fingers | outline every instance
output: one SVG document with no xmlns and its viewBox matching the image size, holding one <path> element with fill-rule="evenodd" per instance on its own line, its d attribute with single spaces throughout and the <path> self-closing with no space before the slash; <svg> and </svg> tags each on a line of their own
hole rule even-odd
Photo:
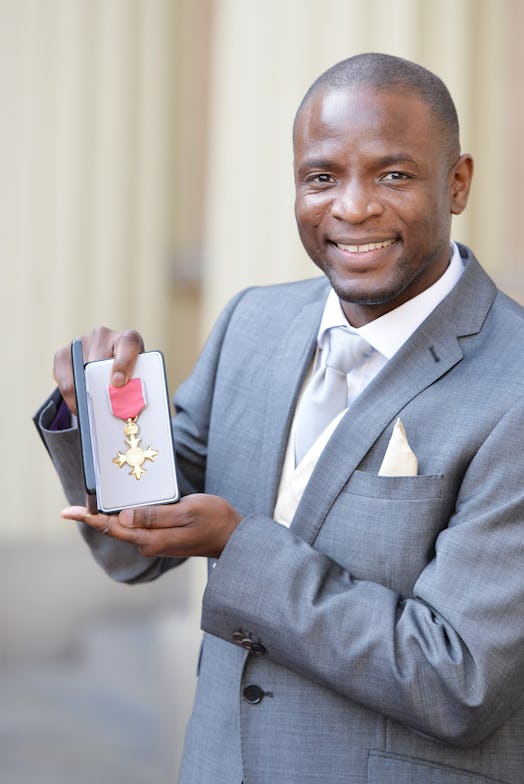
<svg viewBox="0 0 524 784">
<path fill-rule="evenodd" d="M 69 345 L 62 348 L 55 353 L 53 368 L 53 376 L 60 392 L 66 404 L 71 411 L 76 415 L 76 402 L 72 368 L 71 353 L 71 347 Z"/>
<path fill-rule="evenodd" d="M 114 386 L 123 386 L 131 377 L 139 354 L 144 351 L 144 344 L 141 336 L 136 330 L 118 331 L 112 330 L 106 327 L 101 326 L 96 328 L 88 335 L 82 337 L 83 355 L 85 363 L 98 360 L 114 358 L 111 381 Z M 53 376 L 60 392 L 71 412 L 76 413 L 76 404 L 71 357 L 71 346 L 67 345 L 56 352 L 53 367 Z"/>
<path fill-rule="evenodd" d="M 114 358 L 111 381 L 114 386 L 118 387 L 123 385 L 129 381 L 132 375 L 138 355 L 144 351 L 144 344 L 141 336 L 136 330 L 130 330 L 118 333 L 113 345 L 113 354 Z"/>
<path fill-rule="evenodd" d="M 148 557 L 153 557 L 172 554 L 173 542 L 166 529 L 157 530 L 153 529 L 149 530 L 122 525 L 121 519 L 122 515 L 134 510 L 126 510 L 118 515 L 90 514 L 85 507 L 73 506 L 65 509 L 60 513 L 63 519 L 84 523 L 103 535 L 134 545 L 139 553 Z"/>
<path fill-rule="evenodd" d="M 124 509 L 119 515 L 120 524 L 128 528 L 140 528 L 150 530 L 157 529 L 178 528 L 218 524 L 222 518 L 231 516 L 234 511 L 227 501 L 217 496 L 206 494 L 193 494 L 181 498 L 179 502 L 172 504 L 154 505 Z"/>
<path fill-rule="evenodd" d="M 183 526 L 190 524 L 191 518 L 191 510 L 186 508 L 188 507 L 183 498 L 179 503 L 175 504 L 129 508 L 122 511 L 119 516 L 119 520 L 122 525 L 127 528 L 144 529 L 150 530 Z"/>
<path fill-rule="evenodd" d="M 110 516 L 102 514 L 92 514 L 88 512 L 87 508 L 80 506 L 72 506 L 62 510 L 61 515 L 63 519 L 71 520 L 79 522 L 84 522 L 94 528 L 105 534 L 109 533 L 111 529 L 111 521 Z"/>
<path fill-rule="evenodd" d="M 122 386 L 131 378 L 138 355 L 144 350 L 144 344 L 141 336 L 136 330 L 116 331 L 102 326 L 96 328 L 87 336 L 82 337 L 84 363 L 104 359 L 114 358 L 111 381 L 114 386 Z"/>
<path fill-rule="evenodd" d="M 180 511 L 179 507 L 184 507 L 183 500 L 178 504 L 129 508 L 124 510 L 117 515 L 90 514 L 86 508 L 81 506 L 72 506 L 62 510 L 61 515 L 64 519 L 73 520 L 80 522 L 84 522 L 102 533 L 109 535 L 117 532 L 116 525 L 125 529 L 148 529 L 167 528 L 187 524 L 190 516 Z"/>
<path fill-rule="evenodd" d="M 100 533 L 110 537 L 134 543 L 136 538 L 133 533 L 121 525 L 119 521 L 118 515 L 106 515 L 99 513 L 95 514 L 89 513 L 85 507 L 77 506 L 73 506 L 62 510 L 61 515 L 63 519 L 84 523 Z"/>
</svg>

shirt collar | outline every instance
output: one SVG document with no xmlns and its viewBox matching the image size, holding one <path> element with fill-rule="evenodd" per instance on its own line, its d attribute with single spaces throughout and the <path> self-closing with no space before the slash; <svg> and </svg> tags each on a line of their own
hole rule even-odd
<svg viewBox="0 0 524 784">
<path fill-rule="evenodd" d="M 329 329 L 336 326 L 348 326 L 367 340 L 373 348 L 389 360 L 453 288 L 461 276 L 464 269 L 457 245 L 451 242 L 452 253 L 449 265 L 441 277 L 431 286 L 413 298 L 387 313 L 360 328 L 354 328 L 349 325 L 341 306 L 340 301 L 334 290 L 330 290 L 319 328 L 318 339 L 319 349 L 323 348 L 326 334 Z"/>
</svg>

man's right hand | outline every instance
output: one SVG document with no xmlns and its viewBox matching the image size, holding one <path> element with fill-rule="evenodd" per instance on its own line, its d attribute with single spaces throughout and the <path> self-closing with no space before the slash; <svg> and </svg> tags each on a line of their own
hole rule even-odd
<svg viewBox="0 0 524 784">
<path fill-rule="evenodd" d="M 91 331 L 88 335 L 82 337 L 83 354 L 84 362 L 114 358 L 111 381 L 114 386 L 121 387 L 131 378 L 138 355 L 145 350 L 142 336 L 136 330 L 117 331 L 101 326 Z M 71 356 L 71 345 L 69 344 L 56 352 L 54 359 L 53 376 L 65 402 L 70 410 L 76 414 L 76 405 Z"/>
</svg>

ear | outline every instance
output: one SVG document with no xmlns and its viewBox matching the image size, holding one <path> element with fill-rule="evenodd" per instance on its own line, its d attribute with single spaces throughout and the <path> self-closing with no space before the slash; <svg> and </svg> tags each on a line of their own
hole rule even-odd
<svg viewBox="0 0 524 784">
<path fill-rule="evenodd" d="M 460 156 L 449 172 L 450 201 L 451 213 L 457 215 L 461 214 L 466 207 L 468 199 L 473 175 L 474 165 L 472 156 L 468 153 Z"/>
</svg>

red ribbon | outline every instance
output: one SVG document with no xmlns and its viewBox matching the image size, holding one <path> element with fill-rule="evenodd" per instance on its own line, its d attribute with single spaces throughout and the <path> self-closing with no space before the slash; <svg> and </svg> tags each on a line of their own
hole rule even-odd
<svg viewBox="0 0 524 784">
<path fill-rule="evenodd" d="M 128 383 L 121 387 L 116 387 L 110 384 L 108 388 L 109 395 L 112 414 L 116 417 L 124 420 L 133 419 L 138 416 L 146 404 L 143 387 L 143 382 L 141 378 L 133 378 Z"/>
</svg>

